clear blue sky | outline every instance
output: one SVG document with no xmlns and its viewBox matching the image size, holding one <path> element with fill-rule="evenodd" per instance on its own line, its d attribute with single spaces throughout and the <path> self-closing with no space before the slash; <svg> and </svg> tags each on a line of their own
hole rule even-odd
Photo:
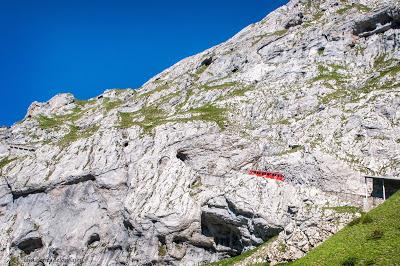
<svg viewBox="0 0 400 266">
<path fill-rule="evenodd" d="M 77 98 L 86 99 L 100 94 L 107 88 L 137 88 L 150 78 L 181 59 L 200 52 L 229 38 L 246 26 L 261 19 L 274 9 L 288 2 L 283 0 L 224 0 L 180 1 L 176 0 L 162 1 L 149 0 L 145 1 L 101 0 L 94 1 L 76 0 L 0 0 L 0 125 L 10 125 L 22 119 L 30 103 L 34 101 L 46 101 L 54 95 L 63 92 L 72 92 Z"/>
</svg>

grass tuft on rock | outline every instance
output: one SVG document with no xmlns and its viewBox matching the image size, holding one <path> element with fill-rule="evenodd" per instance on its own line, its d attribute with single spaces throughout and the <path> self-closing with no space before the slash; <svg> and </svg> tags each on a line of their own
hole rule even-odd
<svg viewBox="0 0 400 266">
<path fill-rule="evenodd" d="M 80 139 L 88 138 L 95 134 L 98 130 L 99 126 L 96 125 L 82 130 L 77 126 L 73 125 L 70 125 L 70 129 L 68 133 L 60 140 L 59 145 L 63 147 L 67 147 L 68 146 L 72 143 Z"/>
<path fill-rule="evenodd" d="M 5 158 L 0 161 L 0 170 L 10 163 L 16 160 L 18 158 L 13 158 L 11 159 L 8 157 Z"/>
<path fill-rule="evenodd" d="M 228 110 L 225 108 L 221 108 L 211 104 L 207 104 L 203 106 L 198 108 L 192 109 L 189 112 L 193 114 L 192 120 L 200 120 L 204 121 L 215 122 L 222 130 L 225 126 L 226 121 L 225 114 Z"/>
</svg>

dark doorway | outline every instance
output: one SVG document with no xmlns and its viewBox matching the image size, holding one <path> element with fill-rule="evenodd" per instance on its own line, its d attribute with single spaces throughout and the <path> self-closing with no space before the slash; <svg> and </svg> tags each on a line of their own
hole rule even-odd
<svg viewBox="0 0 400 266">
<path fill-rule="evenodd" d="M 382 179 L 375 179 L 374 177 L 373 182 L 373 187 L 372 196 L 378 198 L 384 198 L 384 192 L 383 188 L 385 188 L 385 194 L 386 198 L 388 198 L 398 191 L 399 189 L 400 191 L 400 180 Z"/>
</svg>

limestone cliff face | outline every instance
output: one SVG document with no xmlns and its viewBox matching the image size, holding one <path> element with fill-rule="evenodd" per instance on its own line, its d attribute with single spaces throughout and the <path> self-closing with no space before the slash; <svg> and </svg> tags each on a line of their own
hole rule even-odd
<svg viewBox="0 0 400 266">
<path fill-rule="evenodd" d="M 0 265 L 17 263 L 29 259 L 43 260 L 41 265 L 69 265 L 60 259 L 77 259 L 81 265 L 192 265 L 238 254 L 280 234 L 263 258 L 275 262 L 298 258 L 346 224 L 355 214 L 336 211 L 339 205 L 361 206 L 364 191 L 362 174 L 397 175 L 400 167 L 400 1 L 294 0 L 257 23 L 249 26 L 224 43 L 180 62 L 150 80 L 138 90 L 110 90 L 88 101 L 79 101 L 69 94 L 59 94 L 48 102 L 32 104 L 25 119 L 11 127 L 0 129 Z M 286 182 L 267 180 L 245 174 L 248 169 L 279 171 L 285 175 Z"/>
</svg>

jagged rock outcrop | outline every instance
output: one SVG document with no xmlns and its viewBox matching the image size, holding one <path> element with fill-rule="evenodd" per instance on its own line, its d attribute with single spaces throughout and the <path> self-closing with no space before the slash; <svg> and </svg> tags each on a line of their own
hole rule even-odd
<svg viewBox="0 0 400 266">
<path fill-rule="evenodd" d="M 244 29 L 228 41 L 199 54 L 183 60 L 150 80 L 138 90 L 110 90 L 95 98 L 85 101 L 78 100 L 69 94 L 59 94 L 46 103 L 33 103 L 24 120 L 0 131 L 0 265 L 31 260 L 47 265 L 64 265 L 75 262 L 85 265 L 193 265 L 239 254 L 278 235 L 265 254 L 265 259 L 274 263 L 298 258 L 349 222 L 357 213 L 343 212 L 338 206 L 362 206 L 364 191 L 363 173 L 397 176 L 400 164 L 400 77 L 400 56 L 399 1 L 325 1 L 293 0 L 261 21 Z M 285 183 L 246 175 L 248 169 L 279 171 L 286 175 Z"/>
</svg>

